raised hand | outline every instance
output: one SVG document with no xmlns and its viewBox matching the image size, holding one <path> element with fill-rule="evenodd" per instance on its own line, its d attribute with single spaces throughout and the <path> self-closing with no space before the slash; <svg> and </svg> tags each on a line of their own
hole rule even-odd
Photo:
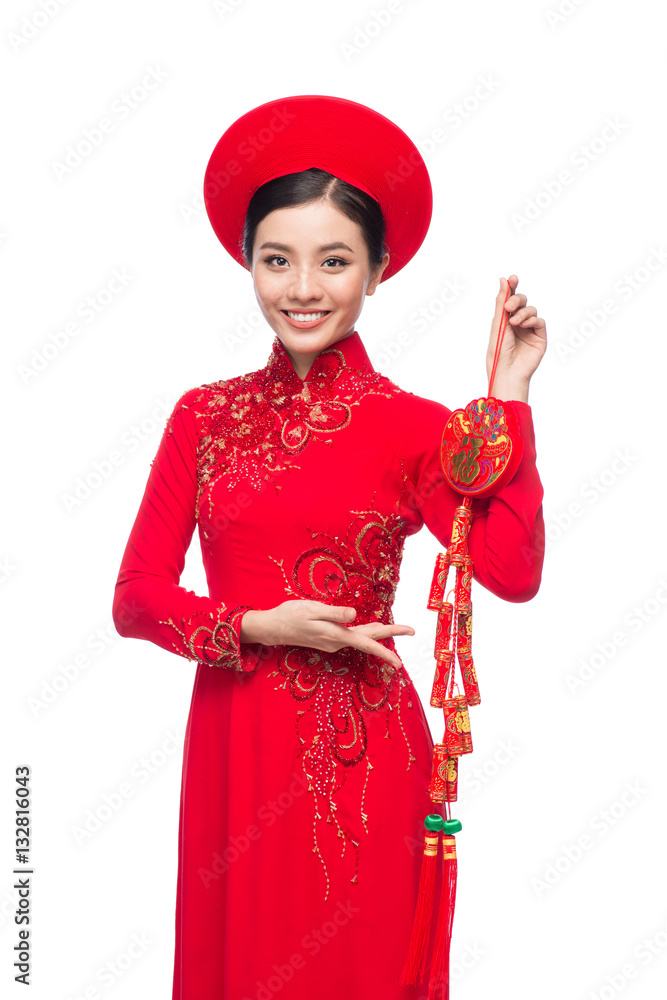
<svg viewBox="0 0 667 1000">
<path fill-rule="evenodd" d="M 500 399 L 516 399 L 528 402 L 528 388 L 531 377 L 542 359 L 547 347 L 546 326 L 544 319 L 538 317 L 536 307 L 527 305 L 527 295 L 516 292 L 519 278 L 514 274 L 509 277 L 510 297 L 504 302 L 509 280 L 501 278 L 499 291 L 496 300 L 489 344 L 486 358 L 487 378 L 491 376 L 497 336 L 503 310 L 510 315 L 502 342 L 501 350 L 490 395 Z"/>
</svg>

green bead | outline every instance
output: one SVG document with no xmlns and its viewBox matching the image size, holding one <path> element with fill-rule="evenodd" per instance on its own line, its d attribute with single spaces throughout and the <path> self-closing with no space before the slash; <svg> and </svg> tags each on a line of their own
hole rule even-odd
<svg viewBox="0 0 667 1000">
<path fill-rule="evenodd" d="M 443 821 L 443 832 L 450 835 L 454 834 L 462 830 L 462 826 L 461 822 L 457 819 L 449 819 Z"/>
<path fill-rule="evenodd" d="M 427 830 L 435 832 L 439 832 L 443 827 L 443 818 L 438 814 L 429 814 L 425 819 L 424 824 Z"/>
</svg>

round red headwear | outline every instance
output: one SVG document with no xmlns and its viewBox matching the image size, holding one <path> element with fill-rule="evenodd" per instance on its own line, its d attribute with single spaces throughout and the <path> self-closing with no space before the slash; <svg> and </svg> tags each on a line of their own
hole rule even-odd
<svg viewBox="0 0 667 1000">
<path fill-rule="evenodd" d="M 269 180 L 295 172 L 318 167 L 359 188 L 379 203 L 386 222 L 386 242 L 391 259 L 383 273 L 382 281 L 395 274 L 414 256 L 426 236 L 432 213 L 432 191 L 429 176 L 421 154 L 407 135 L 390 120 L 364 105 L 339 97 L 315 95 L 297 95 L 268 102 L 244 114 L 227 129 L 214 148 L 206 169 L 204 183 L 204 201 L 213 229 L 226 250 L 244 267 L 248 267 L 242 251 L 242 238 L 248 204 L 254 192 Z"/>
</svg>

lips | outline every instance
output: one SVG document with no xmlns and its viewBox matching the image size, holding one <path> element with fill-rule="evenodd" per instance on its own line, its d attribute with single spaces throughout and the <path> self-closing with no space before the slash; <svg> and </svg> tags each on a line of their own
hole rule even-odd
<svg viewBox="0 0 667 1000">
<path fill-rule="evenodd" d="M 302 320 L 298 320 L 289 314 L 288 310 L 281 310 L 287 322 L 295 328 L 302 329 L 310 329 L 319 325 L 325 321 L 331 313 L 323 310 L 313 310 L 310 312 L 302 312 L 301 314 L 307 316 L 312 316 L 318 313 L 325 313 L 316 319 Z M 294 311 L 295 316 L 298 311 Z"/>
</svg>

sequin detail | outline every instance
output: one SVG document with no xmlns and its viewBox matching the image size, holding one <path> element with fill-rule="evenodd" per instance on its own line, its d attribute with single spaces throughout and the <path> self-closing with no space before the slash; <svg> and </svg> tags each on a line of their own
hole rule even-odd
<svg viewBox="0 0 667 1000">
<path fill-rule="evenodd" d="M 223 475 L 230 490 L 243 481 L 259 491 L 271 481 L 276 490 L 281 489 L 275 475 L 291 468 L 299 468 L 294 459 L 314 440 L 324 440 L 329 434 L 341 431 L 350 424 L 353 408 L 368 394 L 390 396 L 403 391 L 381 373 L 349 365 L 342 351 L 332 346 L 317 355 L 305 382 L 297 375 L 279 339 L 275 337 L 267 365 L 262 369 L 227 380 L 222 380 L 199 387 L 203 391 L 188 405 L 200 424 L 197 449 L 197 474 L 198 486 L 195 510 L 197 520 L 201 522 L 201 505 L 203 494 L 208 493 L 208 512 L 212 515 L 214 504 L 212 488 Z"/>
<path fill-rule="evenodd" d="M 225 667 L 245 672 L 246 669 L 242 660 L 237 630 L 239 618 L 251 606 L 238 606 L 228 613 L 224 605 L 220 605 L 217 616 L 209 612 L 197 612 L 189 618 L 182 617 L 178 626 L 172 618 L 158 623 L 173 627 L 181 639 L 172 643 L 174 650 L 185 658 L 211 666 Z"/>
<path fill-rule="evenodd" d="M 269 675 L 283 678 L 281 686 L 298 702 L 308 706 L 297 712 L 296 727 L 304 771 L 315 800 L 314 849 L 323 865 L 326 883 L 325 900 L 328 896 L 330 882 L 327 867 L 317 841 L 317 819 L 335 824 L 345 850 L 350 843 L 356 852 L 352 882 L 358 882 L 360 832 L 341 827 L 336 814 L 335 793 L 341 788 L 351 768 L 366 760 L 366 772 L 360 806 L 360 826 L 369 833 L 363 800 L 373 763 L 367 757 L 367 714 L 385 709 L 386 729 L 385 738 L 391 738 L 389 717 L 396 710 L 397 722 L 407 746 L 407 769 L 415 760 L 400 719 L 401 700 L 406 694 L 410 709 L 410 679 L 402 666 L 398 670 L 383 660 L 348 645 L 330 654 L 312 647 L 283 646 L 276 669 Z M 273 559 L 283 572 L 286 592 L 298 598 L 357 608 L 354 626 L 375 621 L 393 625 L 391 606 L 395 595 L 406 532 L 404 520 L 397 514 L 383 515 L 371 505 L 367 510 L 351 511 L 351 520 L 344 539 L 308 529 L 323 541 L 299 555 L 288 575 L 281 560 Z M 395 651 L 393 637 L 377 640 Z"/>
</svg>

